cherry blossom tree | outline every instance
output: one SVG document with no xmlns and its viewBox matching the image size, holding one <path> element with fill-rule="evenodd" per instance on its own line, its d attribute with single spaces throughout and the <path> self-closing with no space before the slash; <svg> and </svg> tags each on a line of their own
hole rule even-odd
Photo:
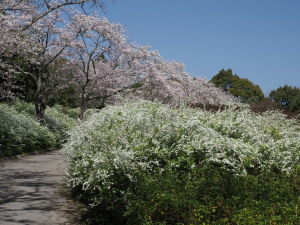
<svg viewBox="0 0 300 225">
<path fill-rule="evenodd" d="M 35 86 L 34 101 L 37 117 L 42 120 L 46 106 L 47 100 L 49 93 L 53 89 L 56 77 L 55 74 L 56 71 L 51 70 L 51 68 L 61 56 L 68 43 L 68 41 L 57 38 L 64 28 L 60 28 L 56 25 L 59 23 L 64 23 L 63 19 L 61 18 L 60 13 L 55 11 L 42 18 L 30 26 L 26 32 L 24 32 L 17 44 L 13 43 L 15 46 L 26 43 L 28 44 L 23 50 L 19 50 L 19 45 L 15 52 L 10 50 L 10 48 L 7 49 L 10 55 L 3 53 L 1 57 L 5 65 L 14 70 L 11 74 L 15 75 L 19 73 L 24 75 L 34 82 Z M 6 44 L 11 44 L 8 40 Z M 14 33 L 8 31 L 9 34 Z"/>
<path fill-rule="evenodd" d="M 88 4 L 102 8 L 103 2 L 96 0 L 46 0 L 42 1 L 32 0 L 1 0 L 0 5 L 0 32 L 1 36 L 0 43 L 1 47 L 0 54 L 0 78 L 1 82 L 0 89 L 0 95 L 2 99 L 13 96 L 11 90 L 13 86 L 16 74 L 22 74 L 27 76 L 35 82 L 35 88 L 34 101 L 36 108 L 36 114 L 39 119 L 42 119 L 46 105 L 47 98 L 56 78 L 55 73 L 48 68 L 63 56 L 64 51 L 73 37 L 66 37 L 60 38 L 60 35 L 66 31 L 67 25 L 72 20 L 72 16 L 76 11 L 68 6 L 79 5 L 83 11 L 85 6 Z M 29 71 L 24 69 L 24 64 L 31 66 Z"/>
<path fill-rule="evenodd" d="M 149 71 L 149 74 L 134 91 L 128 94 L 129 98 L 135 99 L 138 98 L 149 100 L 154 100 L 175 106 L 181 105 L 208 104 L 220 104 L 228 102 L 233 102 L 237 101 L 235 98 L 216 87 L 207 80 L 203 78 L 196 78 L 186 72 L 184 64 L 173 61 L 166 61 L 160 57 L 159 60 L 155 60 L 155 62 Z"/>
<path fill-rule="evenodd" d="M 72 72 L 73 78 L 73 83 L 76 83 L 80 91 L 81 109 L 81 118 L 87 108 L 89 103 L 96 100 L 99 102 L 100 107 L 104 106 L 106 101 L 132 86 L 136 81 L 141 79 L 146 76 L 149 66 L 153 63 L 153 59 L 159 55 L 156 51 L 151 51 L 149 46 L 139 46 L 134 43 L 130 43 L 127 39 L 125 31 L 122 25 L 115 23 L 111 23 L 105 18 L 100 18 L 96 16 L 87 15 L 82 13 L 77 13 L 70 24 L 67 30 L 71 33 L 65 33 L 66 37 L 75 36 L 77 37 L 69 43 L 66 53 L 69 60 L 69 67 Z"/>
<path fill-rule="evenodd" d="M 114 103 L 118 101 L 142 99 L 153 100 L 157 100 L 167 104 L 173 105 L 192 104 L 198 103 L 205 104 L 212 104 L 229 101 L 233 101 L 232 97 L 226 94 L 204 79 L 196 79 L 186 72 L 183 64 L 176 62 L 170 62 L 163 59 L 157 51 L 152 51 L 150 46 L 140 46 L 134 43 L 128 42 L 124 28 L 120 24 L 110 23 L 107 19 L 78 13 L 69 25 L 67 30 L 74 34 L 64 33 L 69 37 L 77 36 L 70 43 L 67 48 L 67 54 L 69 59 L 69 63 L 66 70 L 72 71 L 72 80 L 77 86 L 80 92 L 81 107 L 81 118 L 91 102 L 97 101 L 100 108 L 104 107 L 105 103 Z"/>
<path fill-rule="evenodd" d="M 53 14 L 57 15 L 61 15 L 62 13 L 71 14 L 75 12 L 70 8 L 66 8 L 71 6 L 78 5 L 85 11 L 84 8 L 87 4 L 91 4 L 98 7 L 103 8 L 103 3 L 99 0 L 30 0 L 0 0 L 0 18 L 1 50 L 1 56 L 8 56 L 5 54 L 8 54 L 34 52 L 35 48 L 35 43 L 30 36 L 27 31 L 37 23 L 41 20 L 47 17 L 53 17 Z"/>
</svg>

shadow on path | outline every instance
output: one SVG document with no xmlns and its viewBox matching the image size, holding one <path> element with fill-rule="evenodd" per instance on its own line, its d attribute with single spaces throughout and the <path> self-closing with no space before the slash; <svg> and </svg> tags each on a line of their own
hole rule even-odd
<svg viewBox="0 0 300 225">
<path fill-rule="evenodd" d="M 67 201 L 58 195 L 58 191 L 64 182 L 64 176 L 65 166 L 62 155 L 57 151 L 53 151 L 42 155 L 36 155 L 16 160 L 9 160 L 0 166 L 0 225 L 37 224 L 47 224 L 51 225 L 58 224 L 68 224 L 67 220 L 63 217 L 63 206 Z"/>
</svg>

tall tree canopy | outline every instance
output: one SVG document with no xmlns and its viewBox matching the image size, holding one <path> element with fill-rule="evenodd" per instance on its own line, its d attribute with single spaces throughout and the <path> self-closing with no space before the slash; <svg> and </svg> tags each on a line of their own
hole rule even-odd
<svg viewBox="0 0 300 225">
<path fill-rule="evenodd" d="M 275 90 L 271 91 L 269 95 L 270 98 L 278 103 L 279 106 L 290 111 L 295 111 L 300 110 L 300 88 L 285 85 L 282 87 L 280 87 Z"/>
<path fill-rule="evenodd" d="M 245 78 L 241 78 L 237 75 L 232 73 L 232 69 L 225 70 L 223 69 L 211 79 L 211 82 L 223 90 L 228 92 L 234 96 L 239 98 L 242 102 L 246 103 L 257 102 L 263 99 L 264 95 L 261 89 L 258 85 L 254 85 L 251 81 Z"/>
<path fill-rule="evenodd" d="M 65 83 L 61 78 L 61 74 L 57 74 L 57 70 L 53 70 L 55 64 L 63 59 L 67 55 L 64 55 L 66 47 L 77 37 L 72 36 L 68 29 L 70 23 L 78 11 L 72 6 L 81 6 L 78 8 L 86 13 L 85 8 L 87 4 L 102 8 L 103 4 L 101 0 L 46 0 L 42 1 L 32 0 L 0 0 L 0 58 L 0 100 L 5 99 L 12 98 L 14 94 L 14 89 L 21 88 L 18 84 L 19 80 L 31 80 L 34 87 L 33 101 L 36 108 L 36 114 L 39 119 L 43 118 L 44 113 L 49 96 L 55 88 L 57 90 L 60 85 Z M 27 78 L 20 79 L 20 75 Z"/>
<path fill-rule="evenodd" d="M 237 78 L 239 77 L 235 74 L 233 74 L 231 69 L 225 70 L 223 69 L 219 71 L 219 73 L 214 76 L 211 80 L 211 82 L 215 84 L 218 87 L 225 91 L 228 91 L 233 85 L 233 80 L 236 76 Z"/>
</svg>

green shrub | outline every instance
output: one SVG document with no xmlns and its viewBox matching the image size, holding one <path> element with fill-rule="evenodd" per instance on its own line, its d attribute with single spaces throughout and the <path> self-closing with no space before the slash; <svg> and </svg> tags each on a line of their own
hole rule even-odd
<svg viewBox="0 0 300 225">
<path fill-rule="evenodd" d="M 96 113 L 99 113 L 101 111 L 99 109 L 95 109 L 91 108 L 92 109 L 87 109 L 84 114 L 83 116 L 83 120 L 87 120 L 88 119 L 93 115 Z"/>
<path fill-rule="evenodd" d="M 80 116 L 80 109 L 78 108 L 68 108 L 61 105 L 57 105 L 57 104 L 52 107 L 53 108 L 54 108 L 58 110 L 60 112 L 66 115 L 71 118 L 76 119 L 78 119 Z"/>
<path fill-rule="evenodd" d="M 45 127 L 42 126 L 36 121 L 26 113 L 22 113 L 17 111 L 14 107 L 9 106 L 5 104 L 0 104 L 0 157 L 15 155 L 24 153 L 28 152 L 32 152 L 40 150 L 44 150 L 48 148 L 53 147 L 56 143 L 54 135 Z"/>
<path fill-rule="evenodd" d="M 289 175 L 281 175 L 271 172 L 266 172 L 259 175 L 234 176 L 231 172 L 212 166 L 205 168 L 197 167 L 191 171 L 192 175 L 186 174 L 179 176 L 171 170 L 162 174 L 155 174 L 150 176 L 146 174 L 140 178 L 127 200 L 127 206 L 125 214 L 128 220 L 128 224 L 219 224 L 297 224 L 300 218 L 299 211 L 300 198 L 299 182 L 299 174 L 294 171 Z"/>
<path fill-rule="evenodd" d="M 63 148 L 69 162 L 68 178 L 75 194 L 90 206 L 90 210 L 97 224 L 244 224 L 248 221 L 253 224 L 262 223 L 284 223 L 297 224 L 299 220 L 298 206 L 300 198 L 299 185 L 300 134 L 299 121 L 286 119 L 283 115 L 277 112 L 268 112 L 262 115 L 256 115 L 248 109 L 228 109 L 221 112 L 211 112 L 186 108 L 172 109 L 159 103 L 140 102 L 105 108 L 98 113 L 91 115 L 79 126 L 72 130 L 70 138 Z"/>
<path fill-rule="evenodd" d="M 70 130 L 77 125 L 77 120 L 68 116 L 68 115 L 61 112 L 55 108 L 52 108 L 48 107 L 45 112 L 44 119 L 46 123 L 46 125 L 52 133 L 54 133 L 57 139 L 57 143 L 62 143 L 66 138 L 68 134 L 66 133 Z"/>
<path fill-rule="evenodd" d="M 19 112 L 24 114 L 25 113 L 33 118 L 37 118 L 35 116 L 35 108 L 33 104 L 31 103 L 26 102 L 18 100 L 15 100 L 12 104 L 13 107 Z"/>
<path fill-rule="evenodd" d="M 64 107 L 57 105 L 53 107 L 47 107 L 45 111 L 44 118 L 45 123 L 49 130 L 55 135 L 58 146 L 61 142 L 62 143 L 67 136 L 67 132 L 72 128 L 77 125 L 76 115 L 78 114 L 78 109 L 68 109 Z M 12 104 L 16 109 L 19 112 L 28 114 L 28 116 L 30 116 L 34 119 L 36 118 L 35 113 L 35 109 L 33 104 L 20 101 L 16 101 Z M 68 115 L 72 115 L 72 117 L 70 116 Z"/>
</svg>

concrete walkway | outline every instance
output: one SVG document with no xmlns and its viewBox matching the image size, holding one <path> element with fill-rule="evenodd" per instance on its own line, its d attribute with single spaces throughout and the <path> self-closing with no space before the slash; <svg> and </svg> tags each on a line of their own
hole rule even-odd
<svg viewBox="0 0 300 225">
<path fill-rule="evenodd" d="M 53 151 L 42 154 L 24 157 L 16 160 L 10 160 L 6 161 L 0 165 L 0 224 L 3 225 L 36 225 L 34 224 L 43 225 L 70 224 L 67 219 L 64 212 L 68 208 L 67 200 L 60 195 L 58 191 L 62 188 L 64 181 L 65 164 L 63 161 L 63 157 L 59 151 Z"/>
</svg>

